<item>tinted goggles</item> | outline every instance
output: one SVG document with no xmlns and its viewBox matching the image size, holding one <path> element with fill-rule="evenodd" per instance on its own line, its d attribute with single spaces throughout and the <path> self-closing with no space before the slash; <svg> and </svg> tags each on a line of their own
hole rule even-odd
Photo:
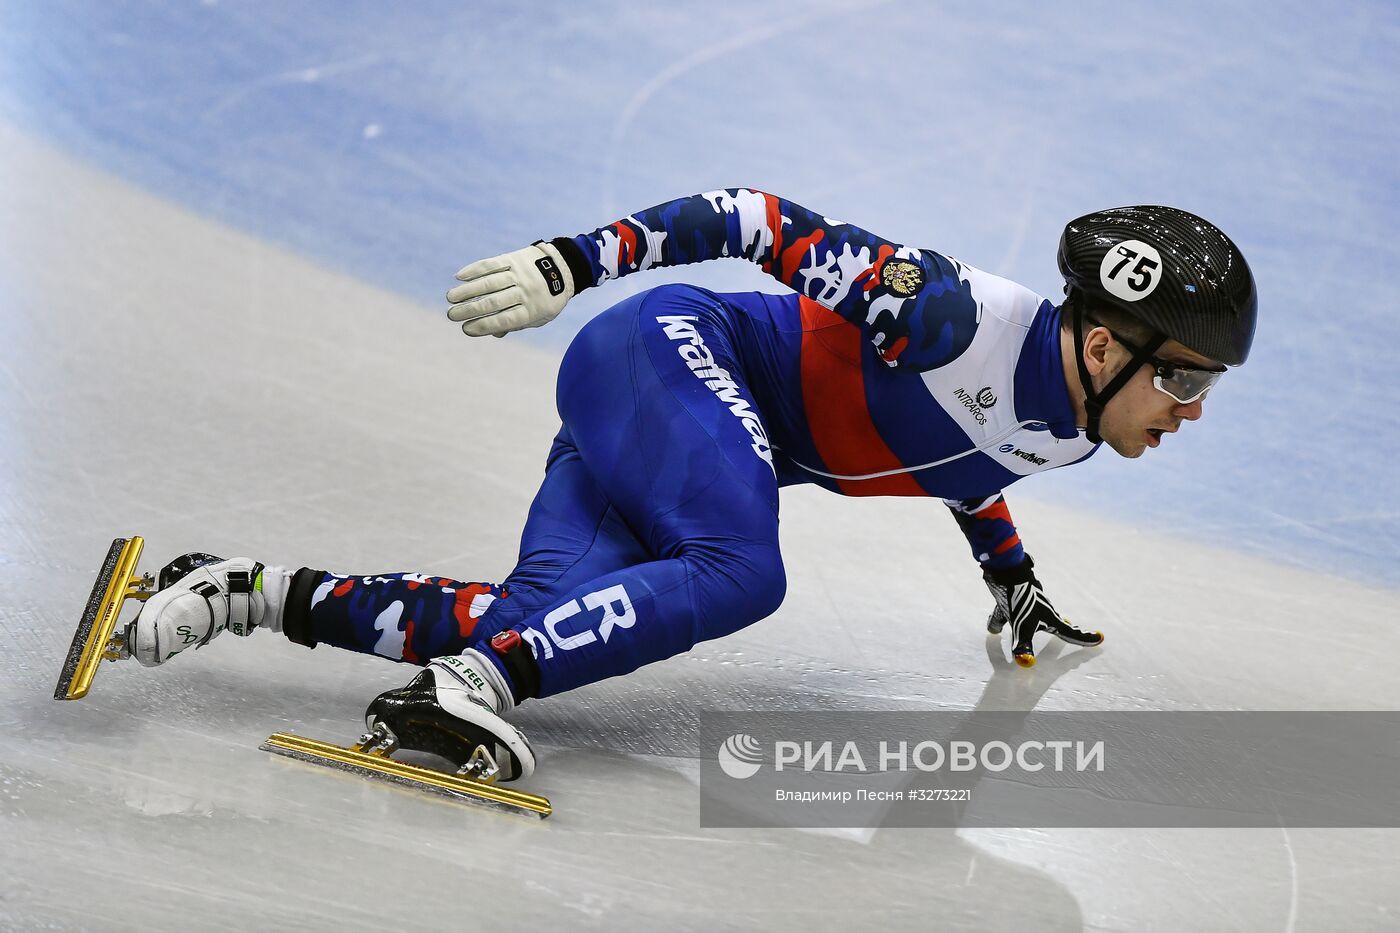
<svg viewBox="0 0 1400 933">
<path fill-rule="evenodd" d="M 1168 361 L 1155 357 L 1147 357 L 1146 362 L 1156 370 L 1153 380 L 1154 387 L 1171 397 L 1180 404 L 1190 404 L 1203 397 L 1214 385 L 1226 371 L 1224 367 L 1217 369 L 1207 369 L 1192 367 L 1176 362 Z M 1140 353 L 1139 348 L 1115 332 L 1110 330 L 1116 340 L 1135 355 Z"/>
</svg>

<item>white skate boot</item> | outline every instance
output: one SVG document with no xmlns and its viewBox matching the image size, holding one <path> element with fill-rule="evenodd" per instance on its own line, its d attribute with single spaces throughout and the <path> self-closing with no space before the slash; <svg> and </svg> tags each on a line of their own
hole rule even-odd
<svg viewBox="0 0 1400 933">
<path fill-rule="evenodd" d="M 225 629 L 244 637 L 262 624 L 278 630 L 289 575 L 281 568 L 269 568 L 249 558 L 221 559 L 208 554 L 194 552 L 175 559 L 160 571 L 157 591 L 145 602 L 136 620 L 126 630 L 126 650 L 144 666 L 157 666 L 189 647 L 202 647 Z"/>
<path fill-rule="evenodd" d="M 500 769 L 493 779 L 506 782 L 529 777 L 535 769 L 535 755 L 526 737 L 500 715 L 515 708 L 511 689 L 496 666 L 477 650 L 468 649 L 460 655 L 440 657 L 431 661 L 406 687 L 381 694 L 366 709 L 366 722 L 371 734 L 404 748 L 432 753 L 452 761 L 459 768 L 470 766 L 478 748 L 483 749 Z"/>
</svg>

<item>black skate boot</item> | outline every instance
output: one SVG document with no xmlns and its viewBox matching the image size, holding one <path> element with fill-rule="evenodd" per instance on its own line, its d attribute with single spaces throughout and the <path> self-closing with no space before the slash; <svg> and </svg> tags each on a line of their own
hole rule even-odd
<svg viewBox="0 0 1400 933">
<path fill-rule="evenodd" d="M 494 664 L 479 652 L 469 648 L 460 655 L 436 658 L 405 687 L 380 694 L 366 709 L 366 721 L 370 734 L 397 746 L 441 756 L 460 768 L 468 765 L 486 779 L 489 766 L 477 755 L 477 765 L 470 765 L 478 748 L 483 749 L 499 769 L 494 778 L 500 782 L 530 777 L 535 768 L 535 755 L 525 735 L 500 716 L 515 707 L 512 691 Z"/>
</svg>

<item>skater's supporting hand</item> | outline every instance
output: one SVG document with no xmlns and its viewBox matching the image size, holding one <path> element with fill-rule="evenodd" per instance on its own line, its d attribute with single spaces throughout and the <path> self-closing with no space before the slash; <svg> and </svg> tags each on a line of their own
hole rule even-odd
<svg viewBox="0 0 1400 933">
<path fill-rule="evenodd" d="M 449 319 L 463 324 L 463 332 L 470 336 L 503 336 L 512 331 L 541 326 L 554 319 L 578 291 L 569 268 L 554 244 L 539 242 L 525 248 L 473 263 L 460 270 L 455 277 L 463 283 L 446 292 L 451 306 L 447 312 Z"/>
<path fill-rule="evenodd" d="M 1028 555 L 1022 564 L 1012 568 L 984 572 L 984 579 L 997 604 L 987 623 L 988 632 L 998 634 L 1010 621 L 1013 656 L 1017 664 L 1028 668 L 1035 664 L 1033 637 L 1037 632 L 1050 632 L 1069 643 L 1084 646 L 1093 646 L 1103 643 L 1102 633 L 1081 631 L 1061 617 L 1047 598 L 1041 585 L 1033 573 L 1033 562 Z"/>
</svg>

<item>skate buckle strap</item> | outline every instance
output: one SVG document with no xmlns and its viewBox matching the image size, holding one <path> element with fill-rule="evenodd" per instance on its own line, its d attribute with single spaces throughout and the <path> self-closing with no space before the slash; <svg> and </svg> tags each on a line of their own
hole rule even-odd
<svg viewBox="0 0 1400 933">
<path fill-rule="evenodd" d="M 525 699 L 538 696 L 541 676 L 538 665 L 529 646 L 515 629 L 507 629 L 500 632 L 490 640 L 490 648 L 501 660 L 508 674 L 514 703 L 518 704 Z"/>
<path fill-rule="evenodd" d="M 240 637 L 246 635 L 252 630 L 249 621 L 251 619 L 253 584 L 252 574 L 247 571 L 229 571 L 226 575 L 229 597 L 228 629 Z"/>
<path fill-rule="evenodd" d="M 210 642 L 216 632 L 216 617 L 214 613 L 213 600 L 220 598 L 220 589 L 212 583 L 205 581 L 201 581 L 190 586 L 190 590 L 204 599 L 209 621 L 204 637 L 195 646 L 195 650 L 202 648 Z"/>
</svg>

